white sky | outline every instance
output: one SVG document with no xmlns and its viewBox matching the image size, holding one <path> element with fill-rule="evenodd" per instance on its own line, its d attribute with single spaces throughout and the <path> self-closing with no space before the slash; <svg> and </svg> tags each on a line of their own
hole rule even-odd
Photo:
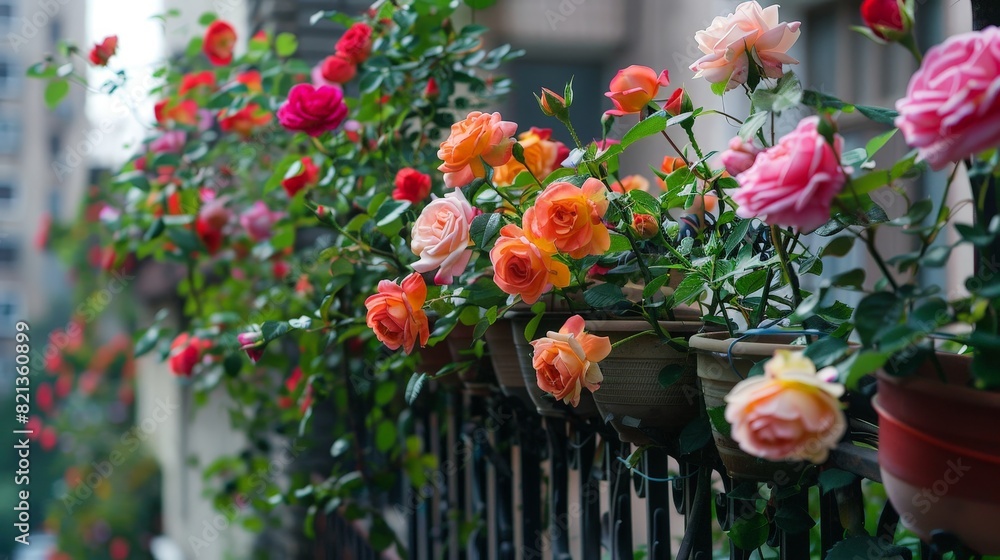
<svg viewBox="0 0 1000 560">
<path fill-rule="evenodd" d="M 152 109 L 153 102 L 146 95 L 151 78 L 152 65 L 163 58 L 165 50 L 162 24 L 151 16 L 163 12 L 163 0 L 87 0 L 86 41 L 81 47 L 86 53 L 97 42 L 110 35 L 118 35 L 119 41 L 117 53 L 109 65 L 109 69 L 99 68 L 90 70 L 87 77 L 92 89 L 97 89 L 114 74 L 112 70 L 125 69 L 130 81 L 125 89 L 117 92 L 115 100 L 97 92 L 88 96 L 86 113 L 92 130 L 102 131 L 104 137 L 92 157 L 97 165 L 113 165 L 126 160 L 132 150 L 122 149 L 128 144 L 134 144 L 144 137 L 146 128 L 153 120 Z"/>
</svg>

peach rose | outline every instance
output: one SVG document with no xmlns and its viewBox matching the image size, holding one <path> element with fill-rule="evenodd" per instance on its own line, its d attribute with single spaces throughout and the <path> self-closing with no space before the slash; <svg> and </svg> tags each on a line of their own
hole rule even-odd
<svg viewBox="0 0 1000 560">
<path fill-rule="evenodd" d="M 410 266 L 419 273 L 425 273 L 437 269 L 434 282 L 439 285 L 450 284 L 455 276 L 460 275 L 465 269 L 472 255 L 470 235 L 471 222 L 478 213 L 465 198 L 461 191 L 456 190 L 432 201 L 424 208 L 414 224 L 411 233 L 411 250 L 421 258 Z"/>
<path fill-rule="evenodd" d="M 469 184 L 476 178 L 484 178 L 486 174 L 484 164 L 494 167 L 504 165 L 511 157 L 514 140 L 513 136 L 517 128 L 516 122 L 504 121 L 499 113 L 488 114 L 473 110 L 464 120 L 452 125 L 450 136 L 441 144 L 437 156 L 444 162 L 438 168 L 444 175 L 444 181 L 447 187 L 459 187 Z"/>
<path fill-rule="evenodd" d="M 647 179 L 640 175 L 631 175 L 622 178 L 617 182 L 611 185 L 612 190 L 615 192 L 624 194 L 633 190 L 640 190 L 648 193 L 650 189 L 650 183 Z"/>
<path fill-rule="evenodd" d="M 531 342 L 534 349 L 532 363 L 536 371 L 536 379 L 538 387 L 557 398 L 575 407 L 579 404 L 582 387 L 586 386 L 590 391 L 598 391 L 603 378 L 598 362 L 609 356 L 612 349 L 609 337 L 596 336 L 584 331 L 585 321 L 581 316 L 575 315 L 569 319 L 558 332 L 548 331 L 547 336 Z"/>
<path fill-rule="evenodd" d="M 570 273 L 568 267 L 563 263 L 553 259 L 551 254 L 542 250 L 530 240 L 522 229 L 510 223 L 502 228 L 499 237 L 490 253 L 490 257 L 494 270 L 494 281 L 501 290 L 512 295 L 519 295 L 525 303 L 532 304 L 553 287 L 567 287 L 570 282 Z"/>
<path fill-rule="evenodd" d="M 422 308 L 426 299 L 427 289 L 423 279 L 418 273 L 412 273 L 404 279 L 400 285 L 388 280 L 381 280 L 378 285 L 378 293 L 369 296 L 364 303 L 367 309 L 366 323 L 374 332 L 377 338 L 391 350 L 403 348 L 406 353 L 411 353 L 418 340 L 421 347 L 425 346 L 429 337 L 429 323 L 426 314 Z"/>
<path fill-rule="evenodd" d="M 494 169 L 493 185 L 502 186 L 512 185 L 517 175 L 527 169 L 537 178 L 543 179 L 558 167 L 563 158 L 558 157 L 563 153 L 568 154 L 568 149 L 560 142 L 551 140 L 552 129 L 543 129 L 534 127 L 518 136 L 518 143 L 522 146 L 525 165 L 512 158 L 505 164 Z"/>
<path fill-rule="evenodd" d="M 725 83 L 727 91 L 747 82 L 751 57 L 747 54 L 752 50 L 762 66 L 764 74 L 771 79 L 783 76 L 783 64 L 798 64 L 796 60 L 786 53 L 798 39 L 800 22 L 779 22 L 778 6 L 761 7 L 757 0 L 741 3 L 731 15 L 716 17 L 709 28 L 696 33 L 695 38 L 700 49 L 705 55 L 689 67 L 696 72 L 695 77 L 703 77 L 712 83 Z"/>
<path fill-rule="evenodd" d="M 601 255 L 610 248 L 610 233 L 602 221 L 609 204 L 606 195 L 606 190 L 600 179 L 588 178 L 580 188 L 568 182 L 555 182 L 547 186 L 536 200 L 534 206 L 528 209 L 523 216 L 523 223 L 526 231 L 544 250 L 564 252 L 577 259 L 590 255 Z"/>
<path fill-rule="evenodd" d="M 616 108 L 605 112 L 607 114 L 618 116 L 633 113 L 639 113 L 656 95 L 660 87 L 669 85 L 668 71 L 664 70 L 658 74 L 651 68 L 644 66 L 632 65 L 619 71 L 609 84 L 609 91 L 604 95 L 612 100 Z"/>
<path fill-rule="evenodd" d="M 817 372 L 814 364 L 801 352 L 778 350 L 765 367 L 765 375 L 747 378 L 736 385 L 726 397 L 725 419 L 732 425 L 732 437 L 744 451 L 754 456 L 770 460 L 808 460 L 814 463 L 822 463 L 846 431 L 846 420 L 838 399 L 844 392 L 843 386 L 823 380 L 836 378 L 836 369 L 831 367 Z"/>
</svg>

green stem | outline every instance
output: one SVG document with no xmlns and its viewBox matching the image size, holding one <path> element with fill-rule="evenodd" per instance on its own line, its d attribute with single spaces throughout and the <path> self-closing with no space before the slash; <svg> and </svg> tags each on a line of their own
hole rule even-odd
<svg viewBox="0 0 1000 560">
<path fill-rule="evenodd" d="M 636 339 L 645 336 L 654 335 L 657 333 L 653 330 L 646 330 L 633 335 L 627 337 L 612 344 L 612 349 L 617 348 L 626 343 Z"/>
<path fill-rule="evenodd" d="M 880 270 L 892 287 L 894 292 L 898 292 L 899 286 L 891 274 L 886 263 L 878 252 L 875 246 L 875 229 L 870 230 L 868 235 L 859 235 L 865 243 L 868 251 L 872 256 Z"/>
<path fill-rule="evenodd" d="M 781 233 L 783 231 L 776 225 L 771 225 L 770 229 L 772 245 L 776 250 L 784 272 L 792 289 L 793 304 L 797 310 L 802 301 L 801 291 L 798 276 L 792 266 L 784 246 Z"/>
<path fill-rule="evenodd" d="M 923 56 L 916 42 L 916 40 L 912 32 L 898 42 L 904 47 L 912 54 L 913 54 L 918 64 L 922 64 Z"/>
</svg>

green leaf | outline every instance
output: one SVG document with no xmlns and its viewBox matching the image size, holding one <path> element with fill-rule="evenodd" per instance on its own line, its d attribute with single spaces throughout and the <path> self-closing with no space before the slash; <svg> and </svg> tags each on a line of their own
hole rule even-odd
<svg viewBox="0 0 1000 560">
<path fill-rule="evenodd" d="M 278 34 L 275 40 L 275 49 L 279 57 L 290 57 L 298 50 L 298 41 L 294 33 L 284 32 L 279 34 Z"/>
<path fill-rule="evenodd" d="M 793 72 L 789 72 L 781 77 L 773 90 L 763 89 L 758 89 L 753 93 L 752 100 L 753 107 L 759 110 L 780 113 L 785 110 L 799 106 L 803 96 L 801 84 Z"/>
<path fill-rule="evenodd" d="M 755 113 L 745 120 L 740 129 L 738 135 L 744 141 L 748 141 L 757 134 L 758 131 L 764 126 L 767 121 L 769 114 L 767 111 L 761 111 L 756 113 Z"/>
<path fill-rule="evenodd" d="M 778 528 L 790 534 L 794 534 L 806 532 L 814 526 L 815 522 L 807 510 L 788 504 L 782 504 L 775 513 L 774 518 Z"/>
<path fill-rule="evenodd" d="M 826 493 L 833 490 L 845 487 L 853 483 L 857 479 L 857 475 L 850 472 L 835 468 L 828 468 L 819 473 L 818 481 L 822 492 Z"/>
<path fill-rule="evenodd" d="M 668 273 L 656 277 L 651 280 L 650 283 L 645 286 L 643 290 L 643 298 L 647 299 L 651 297 L 661 289 L 670 279 L 670 274 Z"/>
<path fill-rule="evenodd" d="M 427 379 L 427 374 L 423 373 L 414 373 L 408 382 L 404 397 L 408 405 L 413 405 L 420 393 Z"/>
<path fill-rule="evenodd" d="M 834 364 L 842 359 L 848 350 L 848 344 L 842 340 L 832 336 L 828 336 L 807 346 L 804 352 L 805 356 L 815 363 L 817 369 L 826 367 Z"/>
<path fill-rule="evenodd" d="M 286 334 L 290 331 L 290 326 L 287 322 L 281 321 L 266 321 L 261 325 L 262 339 L 264 344 L 269 342 Z"/>
<path fill-rule="evenodd" d="M 847 288 L 861 289 L 865 279 L 865 270 L 860 268 L 856 268 L 836 275 L 829 279 L 830 285 L 838 287 Z"/>
<path fill-rule="evenodd" d="M 991 246 L 995 242 L 996 235 L 985 230 L 981 224 L 976 224 L 971 226 L 966 224 L 957 224 L 954 226 L 964 240 L 978 247 L 986 248 Z"/>
<path fill-rule="evenodd" d="M 135 345 L 134 354 L 135 357 L 139 357 L 147 353 L 154 348 L 159 339 L 160 329 L 158 326 L 153 326 L 146 330 L 146 331 L 137 341 Z"/>
<path fill-rule="evenodd" d="M 661 369 L 658 375 L 658 381 L 661 387 L 665 388 L 669 388 L 681 379 L 682 379 L 685 373 L 685 367 L 681 364 L 669 364 Z"/>
<path fill-rule="evenodd" d="M 909 209 L 905 215 L 890 221 L 890 225 L 903 226 L 907 226 L 919 224 L 930 214 L 933 209 L 933 203 L 928 199 L 923 199 L 914 203 Z"/>
<path fill-rule="evenodd" d="M 712 426 L 716 432 L 726 437 L 731 437 L 731 426 L 725 418 L 725 413 L 726 405 L 712 408 L 707 410 Z"/>
<path fill-rule="evenodd" d="M 659 200 L 647 192 L 637 189 L 627 192 L 626 197 L 634 203 L 633 209 L 633 213 L 641 213 L 651 215 L 659 219 L 660 215 L 660 204 Z"/>
<path fill-rule="evenodd" d="M 730 539 L 736 547 L 746 551 L 750 551 L 755 550 L 762 546 L 766 543 L 769 532 L 769 522 L 766 516 L 758 512 L 754 512 L 753 514 L 747 517 L 742 517 L 736 520 L 727 534 Z"/>
<path fill-rule="evenodd" d="M 907 560 L 912 558 L 912 552 L 907 548 L 889 543 L 880 538 L 865 535 L 852 537 L 835 544 L 827 554 L 824 560 L 856 560 L 860 558 L 868 560 Z"/>
<path fill-rule="evenodd" d="M 587 290 L 584 295 L 585 301 L 591 306 L 598 309 L 616 306 L 618 304 L 627 300 L 619 286 L 610 283 L 598 285 Z"/>
<path fill-rule="evenodd" d="M 952 247 L 948 246 L 935 246 L 930 248 L 920 260 L 924 267 L 939 268 L 944 266 L 947 262 L 950 256 Z"/>
<path fill-rule="evenodd" d="M 217 15 L 212 12 L 205 12 L 198 18 L 198 23 L 203 26 L 207 26 L 218 19 Z"/>
<path fill-rule="evenodd" d="M 863 115 L 867 117 L 874 122 L 887 125 L 893 125 L 896 117 L 900 114 L 897 111 L 890 109 L 872 106 L 856 105 L 855 108 Z"/>
<path fill-rule="evenodd" d="M 897 323 L 902 315 L 902 302 L 894 294 L 887 292 L 879 292 L 867 296 L 860 301 L 855 312 L 854 322 L 862 343 L 865 347 L 870 347 L 874 341 L 874 336 L 884 325 Z"/>
<path fill-rule="evenodd" d="M 641 139 L 661 132 L 666 129 L 667 116 L 666 111 L 661 110 L 649 116 L 632 127 L 623 137 L 620 144 L 623 150 L 635 142 Z"/>
<path fill-rule="evenodd" d="M 383 420 L 377 425 L 375 436 L 375 445 L 377 450 L 383 453 L 387 452 L 395 446 L 397 442 L 397 429 L 393 422 L 387 420 Z"/>
<path fill-rule="evenodd" d="M 682 454 L 690 454 L 702 448 L 712 440 L 712 436 L 711 427 L 707 416 L 700 416 L 684 427 L 679 437 L 680 450 Z"/>
<path fill-rule="evenodd" d="M 385 227 L 392 223 L 403 215 L 410 207 L 411 203 L 406 200 L 399 200 L 389 199 L 379 206 L 375 214 L 374 218 L 378 227 Z"/>
<path fill-rule="evenodd" d="M 756 292 L 764 287 L 767 276 L 767 270 L 761 269 L 746 274 L 735 281 L 734 286 L 737 293 L 745 297 Z"/>
<path fill-rule="evenodd" d="M 612 232 L 610 235 L 611 240 L 611 244 L 608 252 L 611 253 L 626 252 L 631 250 L 631 245 L 627 237 Z"/>
<path fill-rule="evenodd" d="M 477 247 L 485 251 L 491 250 L 495 239 L 503 225 L 501 214 L 497 213 L 479 214 L 474 218 L 470 226 L 470 237 Z"/>
<path fill-rule="evenodd" d="M 823 257 L 840 257 L 844 256 L 850 251 L 854 244 L 856 238 L 853 236 L 843 236 L 832 239 L 824 248 L 821 255 Z"/>
<path fill-rule="evenodd" d="M 57 79 L 49 82 L 44 91 L 44 101 L 49 109 L 53 109 L 60 104 L 69 92 L 70 86 L 68 81 L 64 79 Z"/>
<path fill-rule="evenodd" d="M 464 3 L 468 6 L 473 9 L 483 9 L 488 8 L 492 6 L 496 3 L 496 0 L 464 0 Z"/>
<path fill-rule="evenodd" d="M 704 293 L 706 288 L 704 281 L 698 274 L 690 274 L 683 279 L 675 290 L 673 297 L 675 304 L 680 305 L 686 304 L 694 301 Z"/>
<path fill-rule="evenodd" d="M 142 239 L 147 242 L 152 240 L 160 236 L 164 232 L 165 228 L 165 224 L 163 218 L 157 218 L 145 233 Z"/>
<path fill-rule="evenodd" d="M 885 146 L 895 135 L 899 130 L 895 128 L 870 140 L 866 145 L 865 149 L 868 159 L 873 158 L 875 154 Z"/>
</svg>

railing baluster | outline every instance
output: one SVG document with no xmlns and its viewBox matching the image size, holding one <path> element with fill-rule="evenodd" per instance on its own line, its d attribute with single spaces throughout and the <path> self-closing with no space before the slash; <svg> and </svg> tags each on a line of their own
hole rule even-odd
<svg viewBox="0 0 1000 560">
<path fill-rule="evenodd" d="M 489 486 L 488 463 L 485 459 L 488 444 L 484 422 L 486 401 L 485 397 L 472 395 L 468 398 L 469 413 L 464 432 L 466 444 L 470 451 L 467 461 L 471 466 L 469 473 L 471 478 L 468 508 L 471 520 L 481 522 L 480 526 L 473 532 L 470 538 L 472 557 L 476 560 L 484 560 L 488 558 L 488 546 L 490 526 L 488 522 L 491 512 L 489 505 Z"/>
<path fill-rule="evenodd" d="M 837 498 L 837 494 L 833 491 L 825 492 L 821 491 L 820 498 L 820 512 L 821 542 L 822 554 L 824 558 L 827 553 L 835 544 L 843 539 L 844 535 L 844 528 L 842 525 L 840 515 L 840 509 Z"/>
<path fill-rule="evenodd" d="M 780 531 L 780 551 L 782 560 L 798 560 L 809 557 L 810 552 L 809 531 L 800 531 L 802 532 L 792 533 L 785 531 Z M 804 489 L 781 501 L 782 503 L 808 512 L 808 490 Z"/>
<path fill-rule="evenodd" d="M 552 560 L 572 560 L 569 548 L 568 519 L 568 476 L 567 451 L 566 420 L 556 418 L 546 418 L 545 423 L 549 438 L 550 458 L 550 491 L 551 509 L 549 527 L 549 534 L 552 545 Z"/>
<path fill-rule="evenodd" d="M 630 469 L 617 458 L 629 456 L 631 451 L 630 444 L 621 442 L 612 431 L 605 440 L 606 450 L 605 456 L 606 468 L 610 475 L 611 489 L 611 505 L 610 520 L 612 560 L 629 560 L 633 559 L 632 550 L 631 487 L 632 483 Z"/>
<path fill-rule="evenodd" d="M 461 391 L 454 390 L 449 393 L 447 446 L 448 472 L 447 509 L 445 513 L 447 520 L 449 557 L 453 560 L 464 560 L 468 557 L 466 543 L 461 542 L 461 526 L 466 519 L 465 503 L 466 497 L 466 456 L 470 452 L 462 438 L 463 415 L 465 410 L 464 396 Z"/>
<path fill-rule="evenodd" d="M 586 429 L 581 429 L 576 432 L 574 445 L 580 472 L 581 524 L 580 522 L 582 560 L 601 560 L 601 530 L 600 493 L 599 480 L 594 464 L 598 435 L 588 424 Z"/>
<path fill-rule="evenodd" d="M 668 560 L 672 558 L 670 527 L 670 487 L 668 483 L 645 480 L 646 493 L 648 548 L 649 558 Z M 664 449 L 658 447 L 654 447 L 647 450 L 643 457 L 643 470 L 650 478 L 663 479 L 669 477 L 668 455 Z"/>
<path fill-rule="evenodd" d="M 520 452 L 521 486 L 520 490 L 521 500 L 521 521 L 523 545 L 522 557 L 526 557 L 526 552 L 530 550 L 540 553 L 533 557 L 541 557 L 538 544 L 542 542 L 543 532 L 541 513 L 542 508 L 541 475 L 542 447 L 544 439 L 539 438 L 540 427 L 540 418 L 530 410 L 518 416 Z"/>
<path fill-rule="evenodd" d="M 492 460 L 495 476 L 496 516 L 495 555 L 498 560 L 514 560 L 515 556 L 514 534 L 513 489 L 510 448 L 513 442 L 513 429 L 512 420 L 515 416 L 515 408 L 510 400 L 498 397 L 495 401 L 496 419 L 497 424 L 494 434 Z"/>
</svg>

